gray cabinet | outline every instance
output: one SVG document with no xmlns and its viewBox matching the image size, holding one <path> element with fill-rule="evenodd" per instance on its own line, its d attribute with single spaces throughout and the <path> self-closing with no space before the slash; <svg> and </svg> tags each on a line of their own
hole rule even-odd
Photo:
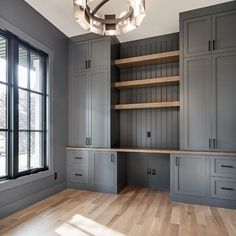
<svg viewBox="0 0 236 236">
<path fill-rule="evenodd" d="M 209 16 L 204 16 L 199 18 L 189 19 L 184 21 L 184 55 L 185 57 L 194 56 L 205 55 L 210 54 L 209 45 L 210 47 L 211 39 L 211 17 Z"/>
<path fill-rule="evenodd" d="M 218 53 L 212 56 L 212 75 L 213 81 L 212 85 L 213 91 L 213 100 L 212 109 L 213 113 L 212 122 L 212 132 L 213 146 L 214 150 L 225 151 L 236 151 L 236 106 L 235 102 L 236 94 L 235 95 L 236 87 L 236 77 L 235 79 L 236 71 L 236 51 L 232 52 Z M 235 41 L 236 43 L 236 36 Z"/>
<path fill-rule="evenodd" d="M 106 148 L 110 148 L 112 142 L 111 138 L 117 139 L 115 132 L 111 130 L 111 108 L 112 104 L 111 91 L 111 83 L 114 81 L 113 77 L 117 76 L 116 73 L 110 73 L 112 64 L 111 59 L 116 56 L 111 49 L 111 47 L 118 47 L 113 38 L 103 37 L 92 39 L 86 41 L 78 42 L 75 40 L 70 43 L 69 58 L 70 63 L 69 80 L 69 146 L 87 147 Z M 119 115 L 118 111 L 117 113 L 112 115 L 115 117 Z"/>
<path fill-rule="evenodd" d="M 205 197 L 207 193 L 206 182 L 206 157 L 204 156 L 183 156 L 179 155 L 181 156 L 175 156 L 174 159 L 174 164 L 175 162 L 174 169 L 174 174 L 173 172 L 174 178 L 174 190 L 175 194 L 186 195 L 201 197 Z"/>
<path fill-rule="evenodd" d="M 188 58 L 184 60 L 184 79 L 183 83 L 184 89 L 184 123 L 183 121 L 184 129 L 184 136 L 182 140 L 184 143 L 184 149 L 205 150 L 209 150 L 209 140 L 211 136 L 211 71 L 211 56 L 199 56 L 195 57 Z"/>
<path fill-rule="evenodd" d="M 124 156 L 115 152 L 103 151 L 87 151 L 67 150 L 67 187 L 74 188 L 86 190 L 103 192 L 114 193 L 118 193 L 122 188 L 125 184 L 126 180 L 126 161 Z"/>
<path fill-rule="evenodd" d="M 236 109 L 234 101 L 235 97 L 236 82 L 235 78 L 236 68 L 236 30 L 235 26 L 236 14 L 236 4 L 231 3 L 221 7 L 211 7 L 181 14 L 180 26 L 181 54 L 181 75 L 182 79 L 181 83 L 182 87 L 181 106 L 181 148 L 191 150 L 236 151 Z"/>
<path fill-rule="evenodd" d="M 195 154 L 193 155 L 171 155 L 170 167 L 171 185 L 170 190 L 171 196 L 171 200 L 175 201 L 214 206 L 228 208 L 236 209 L 236 161 L 235 157 L 219 156 L 207 156 Z"/>
<path fill-rule="evenodd" d="M 216 53 L 220 52 L 231 51 L 236 49 L 236 29 L 235 25 L 236 19 L 236 10 L 231 10 L 233 11 L 228 11 L 212 15 L 212 26 L 213 24 L 212 30 L 212 34 L 214 46 L 214 52 Z"/>
<path fill-rule="evenodd" d="M 92 183 L 99 188 L 116 188 L 117 184 L 117 155 L 116 153 L 106 152 L 93 152 L 92 155 L 93 168 L 93 172 Z"/>
</svg>

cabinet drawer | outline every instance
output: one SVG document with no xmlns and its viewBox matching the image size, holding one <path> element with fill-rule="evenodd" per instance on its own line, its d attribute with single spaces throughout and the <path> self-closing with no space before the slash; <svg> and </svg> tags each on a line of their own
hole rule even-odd
<svg viewBox="0 0 236 236">
<path fill-rule="evenodd" d="M 67 161 L 69 166 L 76 166 L 81 168 L 89 166 L 88 165 L 88 153 L 87 151 L 73 152 L 69 151 L 67 157 Z"/>
<path fill-rule="evenodd" d="M 227 199 L 232 200 L 236 200 L 236 179 L 222 178 L 211 178 L 211 196 L 212 198 Z"/>
<path fill-rule="evenodd" d="M 87 170 L 75 169 L 70 169 L 69 172 L 69 178 L 70 182 L 85 184 L 89 183 L 88 182 L 88 172 Z"/>
<path fill-rule="evenodd" d="M 235 178 L 236 176 L 236 158 L 220 157 L 216 157 L 218 158 L 212 158 L 211 161 L 211 176 L 218 176 L 227 177 L 231 177 Z"/>
</svg>

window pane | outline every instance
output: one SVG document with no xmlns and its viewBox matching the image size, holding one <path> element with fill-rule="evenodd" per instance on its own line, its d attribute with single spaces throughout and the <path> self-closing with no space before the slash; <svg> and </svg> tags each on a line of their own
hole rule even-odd
<svg viewBox="0 0 236 236">
<path fill-rule="evenodd" d="M 28 129 L 28 115 L 29 117 L 28 110 L 28 100 L 29 92 L 19 89 L 19 103 L 18 107 L 19 111 L 19 129 L 22 130 L 22 129 L 24 130 Z"/>
<path fill-rule="evenodd" d="M 41 58 L 40 56 L 34 53 L 31 53 L 30 58 L 30 89 L 35 91 L 42 92 L 42 77 Z"/>
<path fill-rule="evenodd" d="M 28 170 L 28 159 L 29 161 L 28 155 L 29 157 L 28 152 L 29 148 L 28 141 L 28 134 L 30 133 L 24 132 L 19 132 L 19 157 L 18 170 L 19 172 L 23 171 Z"/>
<path fill-rule="evenodd" d="M 24 88 L 28 88 L 28 53 L 26 49 L 20 46 L 19 47 L 19 57 L 18 74 L 18 86 Z"/>
<path fill-rule="evenodd" d="M 7 141 L 7 132 L 0 132 L 0 177 L 6 176 L 7 174 L 7 151 L 6 147 Z"/>
<path fill-rule="evenodd" d="M 7 127 L 6 119 L 7 115 L 7 86 L 2 84 L 0 84 L 0 128 L 2 129 L 6 129 Z"/>
<path fill-rule="evenodd" d="M 5 38 L 1 37 L 0 38 L 0 81 L 7 82 L 7 65 L 6 61 L 7 57 L 7 42 Z"/>
<path fill-rule="evenodd" d="M 31 153 L 30 158 L 31 156 L 31 168 L 38 168 L 43 167 L 43 156 L 42 133 L 36 132 L 31 132 L 31 136 L 30 140 L 31 142 L 30 147 Z"/>
<path fill-rule="evenodd" d="M 31 104 L 30 108 L 31 108 L 30 114 L 31 118 L 31 125 L 30 129 L 33 130 L 42 130 L 42 107 L 43 97 L 44 96 L 40 95 L 34 93 L 31 93 Z"/>
</svg>

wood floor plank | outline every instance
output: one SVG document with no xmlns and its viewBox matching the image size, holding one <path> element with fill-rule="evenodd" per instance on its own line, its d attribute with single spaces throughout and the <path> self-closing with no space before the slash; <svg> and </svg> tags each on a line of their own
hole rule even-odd
<svg viewBox="0 0 236 236">
<path fill-rule="evenodd" d="M 196 205 L 169 202 L 169 193 L 145 188 L 132 187 L 128 186 L 118 195 L 91 192 L 69 189 L 48 198 L 18 212 L 0 221 L 0 235 L 3 236 L 55 236 L 129 236 L 214 236 L 236 236 L 236 210 L 231 210 L 227 209 Z"/>
</svg>

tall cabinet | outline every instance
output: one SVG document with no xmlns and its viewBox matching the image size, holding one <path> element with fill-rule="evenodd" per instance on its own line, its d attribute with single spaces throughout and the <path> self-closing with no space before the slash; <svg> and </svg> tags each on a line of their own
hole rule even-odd
<svg viewBox="0 0 236 236">
<path fill-rule="evenodd" d="M 109 148 L 116 145 L 116 134 L 111 134 L 117 129 L 112 129 L 111 112 L 112 103 L 116 103 L 111 95 L 111 86 L 112 82 L 117 80 L 118 72 L 116 73 L 112 68 L 112 57 L 117 57 L 118 50 L 115 49 L 116 41 L 112 38 L 102 37 L 92 39 L 83 41 L 74 39 L 70 44 L 69 56 L 70 64 L 69 89 L 69 146 L 104 148 Z"/>
<path fill-rule="evenodd" d="M 236 151 L 236 107 L 235 103 L 236 79 L 236 29 L 235 25 L 236 19 L 236 4 L 232 3 L 219 6 L 210 7 L 203 10 L 192 11 L 181 14 L 180 20 L 181 58 L 181 136 L 180 140 L 182 149 L 195 150 Z"/>
</svg>

